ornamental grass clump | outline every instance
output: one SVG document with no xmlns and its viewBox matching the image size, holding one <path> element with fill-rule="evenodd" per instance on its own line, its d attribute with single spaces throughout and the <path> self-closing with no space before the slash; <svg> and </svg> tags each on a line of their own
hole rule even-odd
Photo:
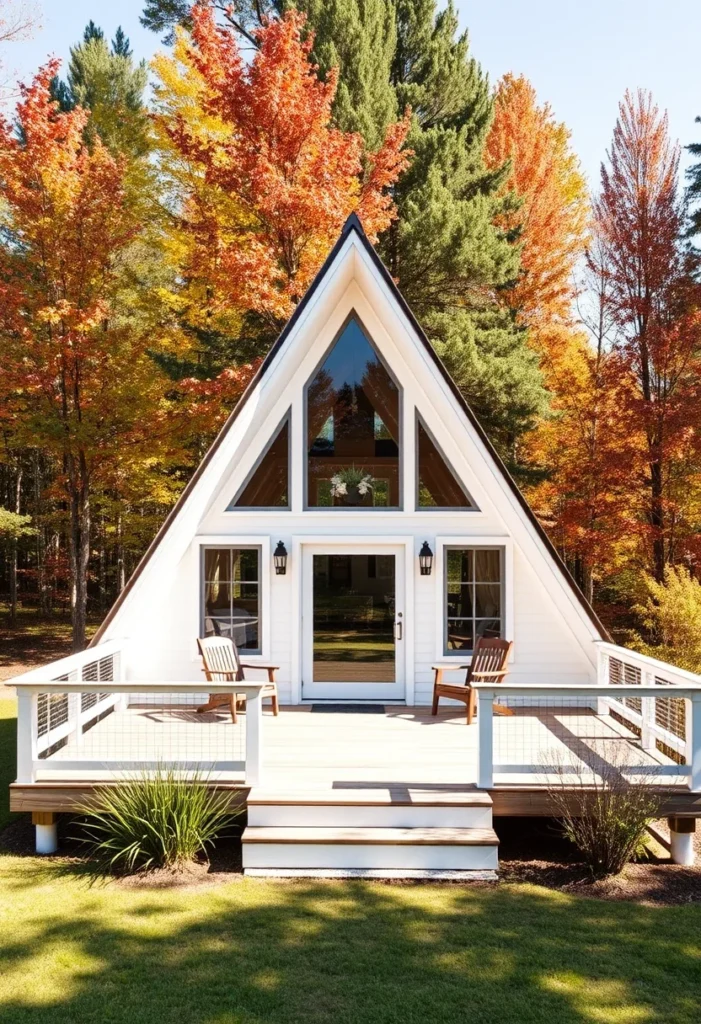
<svg viewBox="0 0 701 1024">
<path fill-rule="evenodd" d="M 186 776 L 162 768 L 153 773 L 147 773 L 125 780 L 115 787 L 99 790 L 96 797 L 84 811 L 84 842 L 100 870 L 106 873 L 123 874 L 148 871 L 159 868 L 180 869 L 197 858 L 206 857 L 216 839 L 229 831 L 239 811 L 230 809 L 228 795 L 211 790 L 205 777 L 196 772 Z"/>
</svg>

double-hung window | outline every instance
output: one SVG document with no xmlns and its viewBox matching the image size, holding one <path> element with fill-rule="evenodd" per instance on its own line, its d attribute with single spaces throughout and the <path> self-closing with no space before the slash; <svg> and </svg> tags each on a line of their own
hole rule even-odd
<svg viewBox="0 0 701 1024">
<path fill-rule="evenodd" d="M 502 637 L 504 633 L 504 551 L 502 547 L 448 547 L 444 549 L 444 597 L 445 605 L 443 646 L 445 655 L 466 654 L 472 651 L 478 637 Z"/>
<path fill-rule="evenodd" d="M 261 653 L 262 642 L 261 621 L 261 547 L 207 547 L 203 549 L 201 567 L 202 605 L 202 636 L 220 635 L 232 639 L 238 648 L 252 654 Z"/>
</svg>

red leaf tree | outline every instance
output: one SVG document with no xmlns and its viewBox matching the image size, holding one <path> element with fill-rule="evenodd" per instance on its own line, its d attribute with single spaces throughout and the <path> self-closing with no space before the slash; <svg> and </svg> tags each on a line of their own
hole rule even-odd
<svg viewBox="0 0 701 1024">
<path fill-rule="evenodd" d="M 639 488 L 642 515 L 639 531 L 649 563 L 658 581 L 663 580 L 665 564 L 675 561 L 695 547 L 694 526 L 701 443 L 701 333 L 700 296 L 692 258 L 685 242 L 683 212 L 678 189 L 679 148 L 670 142 L 666 115 L 661 115 L 648 92 L 627 93 L 621 105 L 607 162 L 601 169 L 601 191 L 595 205 L 595 229 L 607 291 L 607 308 L 616 325 L 615 343 L 633 386 L 627 413 L 631 430 L 643 429 L 645 442 L 645 472 L 630 484 Z"/>
<path fill-rule="evenodd" d="M 97 139 L 89 150 L 83 142 L 87 114 L 79 109 L 63 113 L 50 96 L 50 83 L 59 66 L 53 61 L 41 69 L 30 86 L 23 87 L 16 114 L 17 130 L 5 119 L 0 120 L 0 176 L 3 194 L 4 243 L 0 248 L 0 329 L 3 335 L 3 356 L 0 366 L 0 393 L 22 443 L 54 457 L 59 471 L 58 486 L 68 514 L 68 547 L 71 571 L 74 650 L 84 646 L 92 496 L 100 475 L 114 475 L 146 438 L 146 422 L 154 426 L 148 410 L 157 409 L 158 394 L 144 341 L 125 328 L 115 313 L 116 264 L 139 230 L 123 188 L 124 168 Z"/>
<path fill-rule="evenodd" d="M 234 28 L 217 26 L 210 7 L 194 5 L 190 37 L 181 33 L 176 49 L 177 77 L 173 74 L 174 62 L 161 61 L 160 113 L 156 122 L 181 163 L 187 164 L 193 186 L 181 199 L 182 220 L 193 241 L 183 271 L 188 280 L 204 280 L 206 300 L 213 308 L 255 312 L 274 325 L 287 318 L 319 268 L 349 213 L 357 211 L 369 236 L 375 240 L 395 216 L 391 187 L 408 162 L 408 153 L 401 149 L 409 127 L 408 117 L 388 128 L 384 144 L 377 153 L 366 153 L 361 136 L 340 131 L 332 125 L 332 105 L 338 83 L 335 69 L 322 82 L 309 58 L 314 37 L 301 38 L 305 17 L 294 10 L 266 23 L 256 33 L 258 47 L 250 62 L 243 57 Z"/>
</svg>

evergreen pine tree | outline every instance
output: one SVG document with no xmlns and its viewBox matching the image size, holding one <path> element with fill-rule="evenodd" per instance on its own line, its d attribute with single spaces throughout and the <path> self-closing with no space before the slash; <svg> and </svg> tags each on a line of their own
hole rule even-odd
<svg viewBox="0 0 701 1024">
<path fill-rule="evenodd" d="M 295 0 L 284 5 L 293 6 L 305 13 L 315 34 L 313 57 L 324 77 L 331 67 L 339 67 L 340 79 L 334 105 L 334 117 L 341 130 L 359 132 L 364 138 L 370 150 L 377 149 L 382 143 L 386 126 L 397 119 L 397 97 L 391 81 L 391 69 L 397 41 L 395 9 L 392 0 Z"/>
<path fill-rule="evenodd" d="M 686 146 L 687 151 L 698 160 L 686 170 L 687 185 L 687 200 L 692 210 L 690 214 L 690 235 L 701 233 L 701 143 L 693 143 Z M 697 124 L 701 124 L 701 116 L 695 119 Z"/>
<path fill-rule="evenodd" d="M 84 32 L 82 42 L 71 48 L 66 81 L 56 79 L 52 84 L 52 94 L 64 111 L 78 105 L 90 109 L 91 115 L 86 131 L 87 141 L 96 133 L 112 152 L 134 158 L 145 156 L 149 150 L 148 133 L 148 116 L 144 101 L 144 95 L 148 76 L 145 62 L 134 64 L 129 41 L 120 26 L 110 49 L 102 31 L 91 20 Z"/>
<path fill-rule="evenodd" d="M 493 113 L 493 100 L 488 80 L 469 51 L 467 34 L 458 35 L 458 21 L 452 1 L 438 14 L 436 0 L 396 0 L 398 40 L 391 74 L 400 110 L 410 104 L 415 118 L 407 145 L 415 151 L 411 165 L 398 184 L 395 197 L 400 215 L 384 239 L 383 254 L 403 293 L 476 412 L 504 455 L 513 461 L 517 439 L 543 409 L 547 399 L 535 355 L 528 349 L 526 333 L 515 324 L 513 314 L 499 301 L 498 290 L 514 282 L 520 272 L 518 247 L 494 225 L 512 198 L 499 195 L 506 169 L 488 170 L 483 152 Z"/>
</svg>

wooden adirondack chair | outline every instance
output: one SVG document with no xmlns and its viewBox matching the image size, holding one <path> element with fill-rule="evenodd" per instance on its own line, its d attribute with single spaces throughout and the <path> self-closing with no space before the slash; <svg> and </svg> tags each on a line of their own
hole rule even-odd
<svg viewBox="0 0 701 1024">
<path fill-rule="evenodd" d="M 432 714 L 437 715 L 439 699 L 441 696 L 461 701 L 467 704 L 467 725 L 471 724 L 476 710 L 476 692 L 471 685 L 473 681 L 501 683 L 508 672 L 507 664 L 513 643 L 502 639 L 479 637 L 475 645 L 471 665 L 441 666 L 432 666 L 435 674 L 433 697 Z M 465 681 L 461 684 L 448 684 L 443 682 L 443 672 L 466 669 Z M 508 714 L 512 713 L 504 707 L 501 713 Z"/>
<path fill-rule="evenodd" d="M 275 676 L 278 666 L 263 664 L 245 664 L 241 662 L 238 650 L 231 639 L 223 636 L 212 636 L 198 639 L 198 646 L 203 662 L 203 671 L 208 682 L 243 682 L 245 678 L 244 671 L 248 669 L 266 670 L 268 674 L 268 682 L 263 688 L 263 699 L 270 697 L 274 715 L 279 715 L 278 696 Z M 233 722 L 237 723 L 237 700 L 245 700 L 245 694 L 210 694 L 208 702 L 197 709 L 199 713 L 223 706 L 229 705 Z"/>
</svg>

